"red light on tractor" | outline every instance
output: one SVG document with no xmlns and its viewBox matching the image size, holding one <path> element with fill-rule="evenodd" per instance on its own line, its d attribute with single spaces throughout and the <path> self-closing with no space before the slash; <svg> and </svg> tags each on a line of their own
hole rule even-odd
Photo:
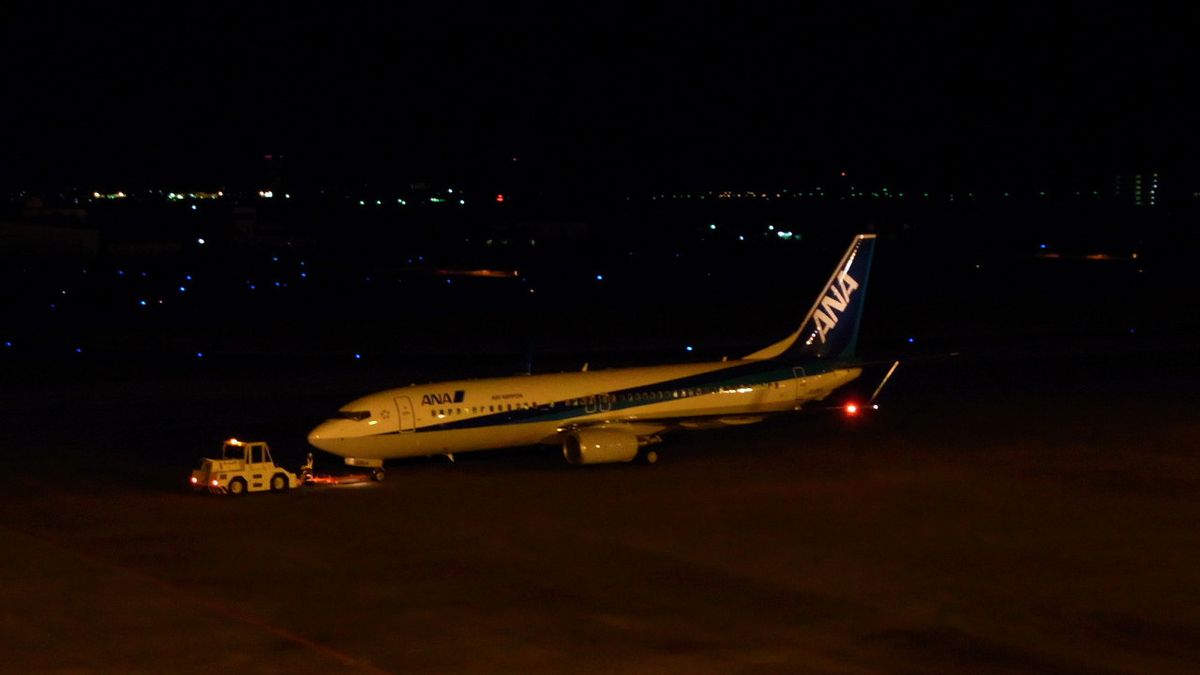
<svg viewBox="0 0 1200 675">
<path fill-rule="evenodd" d="M 848 415 L 855 415 L 859 412 L 859 407 L 855 404 L 852 403 L 845 406 L 845 410 Z"/>
</svg>

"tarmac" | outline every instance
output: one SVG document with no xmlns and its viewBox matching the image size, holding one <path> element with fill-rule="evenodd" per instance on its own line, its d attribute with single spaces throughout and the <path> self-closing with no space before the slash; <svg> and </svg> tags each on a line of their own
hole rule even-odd
<svg viewBox="0 0 1200 675">
<path fill-rule="evenodd" d="M 845 673 L 1192 673 L 1200 671 L 1200 412 L 1194 392 L 1198 359 L 1182 348 L 1162 357 L 1152 348 L 1115 350 L 1095 343 L 1083 348 L 1012 350 L 902 367 L 871 418 L 803 413 L 750 427 L 668 436 L 658 465 L 567 466 L 553 447 L 391 463 L 386 482 L 224 498 L 189 492 L 187 474 L 224 436 L 260 430 L 286 465 L 299 465 L 305 432 L 331 406 L 373 388 L 337 372 L 181 378 L 104 378 L 5 385 L 5 488 L 0 493 L 0 672 L 114 672 Z M 320 455 L 319 469 L 341 471 L 331 456 Z"/>
</svg>

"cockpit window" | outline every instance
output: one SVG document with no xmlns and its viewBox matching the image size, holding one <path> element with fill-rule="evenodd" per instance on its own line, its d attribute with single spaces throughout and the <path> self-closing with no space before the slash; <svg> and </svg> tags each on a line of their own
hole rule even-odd
<svg viewBox="0 0 1200 675">
<path fill-rule="evenodd" d="M 356 421 L 361 421 L 370 417 L 371 413 L 368 411 L 339 411 L 332 416 L 332 419 L 348 419 Z"/>
</svg>

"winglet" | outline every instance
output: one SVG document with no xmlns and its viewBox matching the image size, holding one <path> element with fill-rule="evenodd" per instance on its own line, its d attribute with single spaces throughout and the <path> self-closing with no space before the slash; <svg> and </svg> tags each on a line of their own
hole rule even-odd
<svg viewBox="0 0 1200 675">
<path fill-rule="evenodd" d="M 783 340 L 744 357 L 748 360 L 762 360 L 776 358 L 824 358 L 848 356 L 854 354 L 865 297 L 868 277 L 876 238 L 875 234 L 860 234 L 855 237 L 798 329 Z"/>
</svg>

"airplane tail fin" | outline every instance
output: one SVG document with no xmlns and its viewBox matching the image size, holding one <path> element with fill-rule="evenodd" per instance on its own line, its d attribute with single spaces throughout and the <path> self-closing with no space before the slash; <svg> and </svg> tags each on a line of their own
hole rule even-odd
<svg viewBox="0 0 1200 675">
<path fill-rule="evenodd" d="M 854 239 L 798 329 L 785 339 L 744 357 L 747 361 L 777 358 L 833 358 L 853 355 L 855 351 L 871 262 L 876 238 L 875 234 L 858 234 Z"/>
</svg>

